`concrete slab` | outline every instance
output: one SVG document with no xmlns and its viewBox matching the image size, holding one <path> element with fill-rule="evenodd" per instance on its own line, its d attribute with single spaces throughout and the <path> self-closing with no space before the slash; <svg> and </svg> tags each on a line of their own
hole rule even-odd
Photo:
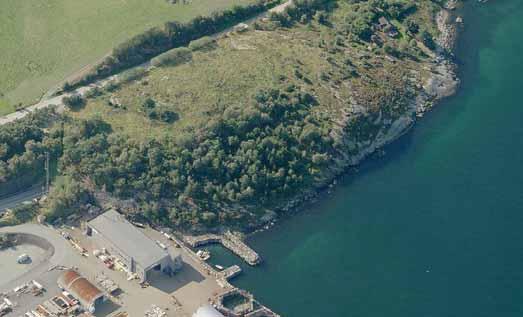
<svg viewBox="0 0 523 317">
<path fill-rule="evenodd" d="M 23 244 L 0 251 L 0 285 L 3 285 L 18 278 L 41 264 L 45 260 L 45 251 L 36 245 Z M 23 254 L 26 254 L 30 256 L 32 262 L 25 264 L 17 264 L 18 257 Z"/>
</svg>

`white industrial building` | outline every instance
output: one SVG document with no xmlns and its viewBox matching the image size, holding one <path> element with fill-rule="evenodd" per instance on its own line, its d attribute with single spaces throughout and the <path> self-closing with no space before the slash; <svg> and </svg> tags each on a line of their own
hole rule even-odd
<svg viewBox="0 0 523 317">
<path fill-rule="evenodd" d="M 141 231 L 126 220 L 124 216 L 120 214 L 115 210 L 111 209 L 87 223 L 86 230 L 86 234 L 92 238 L 97 246 L 101 249 L 105 248 L 110 254 L 120 259 L 127 267 L 130 272 L 137 274 L 141 282 L 148 281 L 153 271 L 162 272 L 168 275 L 172 275 L 181 269 L 182 263 L 181 253 L 174 247 L 167 249 L 162 248 L 155 242 L 148 237 Z"/>
</svg>

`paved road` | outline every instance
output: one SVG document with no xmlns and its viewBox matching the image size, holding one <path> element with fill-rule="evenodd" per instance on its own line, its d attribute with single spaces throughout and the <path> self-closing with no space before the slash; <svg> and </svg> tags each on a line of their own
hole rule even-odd
<svg viewBox="0 0 523 317">
<path fill-rule="evenodd" d="M 63 97 L 68 96 L 72 94 L 80 94 L 82 95 L 92 87 L 87 85 L 86 87 L 82 87 L 74 91 L 74 92 L 58 96 L 43 100 L 36 104 L 26 108 L 7 115 L 0 118 L 0 126 L 11 122 L 15 121 L 24 117 L 30 113 L 40 109 L 46 108 L 52 105 L 56 105 L 58 107 L 58 111 L 62 111 L 65 109 L 64 105 L 62 101 Z"/>
<path fill-rule="evenodd" d="M 39 186 L 35 186 L 23 192 L 14 194 L 4 198 L 0 198 L 0 213 L 5 210 L 9 208 L 13 208 L 21 204 L 25 201 L 30 201 L 35 198 L 42 196 L 42 188 Z"/>
</svg>

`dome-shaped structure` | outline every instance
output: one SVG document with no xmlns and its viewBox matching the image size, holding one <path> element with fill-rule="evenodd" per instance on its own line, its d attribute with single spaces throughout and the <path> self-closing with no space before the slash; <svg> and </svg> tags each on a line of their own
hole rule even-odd
<svg viewBox="0 0 523 317">
<path fill-rule="evenodd" d="M 198 309 L 193 315 L 193 317 L 224 317 L 224 315 L 223 315 L 215 309 L 215 308 L 208 304 L 199 308 Z"/>
<path fill-rule="evenodd" d="M 85 309 L 93 313 L 97 305 L 104 301 L 104 293 L 74 270 L 67 270 L 59 277 L 58 282 L 59 287 L 70 293 L 74 297 L 80 302 Z"/>
</svg>

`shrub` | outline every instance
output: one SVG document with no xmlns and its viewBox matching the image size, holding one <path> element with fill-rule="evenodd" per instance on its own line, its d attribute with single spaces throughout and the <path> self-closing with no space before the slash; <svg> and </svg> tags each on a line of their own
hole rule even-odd
<svg viewBox="0 0 523 317">
<path fill-rule="evenodd" d="M 158 105 L 155 100 L 151 98 L 147 98 L 142 105 L 142 109 L 149 119 L 154 120 L 159 120 L 167 123 L 171 123 L 178 120 L 180 116 L 175 112 L 164 108 L 166 106 Z"/>
<path fill-rule="evenodd" d="M 144 102 L 142 106 L 144 110 L 151 109 L 155 108 L 156 104 L 156 102 L 151 98 L 147 98 Z"/>
<path fill-rule="evenodd" d="M 85 105 L 85 100 L 81 95 L 77 94 L 73 94 L 73 95 L 63 97 L 62 100 L 63 103 L 70 109 L 76 109 L 81 107 Z"/>
<path fill-rule="evenodd" d="M 17 223 L 23 223 L 29 221 L 35 217 L 37 213 L 38 209 L 38 208 L 37 204 L 30 202 L 32 203 L 23 204 L 19 206 L 12 209 L 12 214 Z"/>
<path fill-rule="evenodd" d="M 151 64 L 158 67 L 165 66 L 174 66 L 188 61 L 192 59 L 192 54 L 191 50 L 185 47 L 179 47 L 181 48 L 176 48 L 162 54 L 156 57 L 151 60 Z"/>
<path fill-rule="evenodd" d="M 54 186 L 52 187 L 44 208 L 44 213 L 47 221 L 51 222 L 51 223 L 60 218 L 64 218 L 78 211 L 80 206 L 88 203 L 92 203 L 93 199 L 91 195 L 84 187 L 81 183 L 68 176 L 65 176 L 58 178 Z"/>
<path fill-rule="evenodd" d="M 167 123 L 171 123 L 178 120 L 179 119 L 179 115 L 176 112 L 168 110 L 160 110 L 159 117 L 160 120 Z"/>
<path fill-rule="evenodd" d="M 136 67 L 125 72 L 120 75 L 119 78 L 120 83 L 125 83 L 140 79 L 146 75 L 147 74 L 147 70 L 143 67 Z"/>
<path fill-rule="evenodd" d="M 419 25 L 415 22 L 412 20 L 407 20 L 406 24 L 407 26 L 408 31 L 412 33 L 413 34 L 417 34 L 419 31 Z"/>
<path fill-rule="evenodd" d="M 85 98 L 87 99 L 94 98 L 103 94 L 103 91 L 97 86 L 96 86 L 92 88 L 91 89 L 86 91 L 84 95 Z"/>
<path fill-rule="evenodd" d="M 71 91 L 73 87 L 69 82 L 65 82 L 62 87 L 62 90 L 66 92 Z"/>
<path fill-rule="evenodd" d="M 112 92 L 116 90 L 120 87 L 120 84 L 115 80 L 111 80 L 105 84 L 104 89 L 108 92 Z"/>
<path fill-rule="evenodd" d="M 401 53 L 394 47 L 388 44 L 384 45 L 383 49 L 386 54 L 393 56 L 398 58 L 401 57 Z"/>
<path fill-rule="evenodd" d="M 425 45 L 426 46 L 430 49 L 433 50 L 436 48 L 436 44 L 431 34 L 427 31 L 423 31 L 421 35 L 422 40 Z"/>
<path fill-rule="evenodd" d="M 213 48 L 216 40 L 208 36 L 206 36 L 199 39 L 190 42 L 188 48 L 192 51 L 203 50 Z"/>
<path fill-rule="evenodd" d="M 314 16 L 315 18 L 320 24 L 325 25 L 328 23 L 328 16 L 326 12 L 322 11 L 317 11 L 315 15 Z"/>
</svg>

